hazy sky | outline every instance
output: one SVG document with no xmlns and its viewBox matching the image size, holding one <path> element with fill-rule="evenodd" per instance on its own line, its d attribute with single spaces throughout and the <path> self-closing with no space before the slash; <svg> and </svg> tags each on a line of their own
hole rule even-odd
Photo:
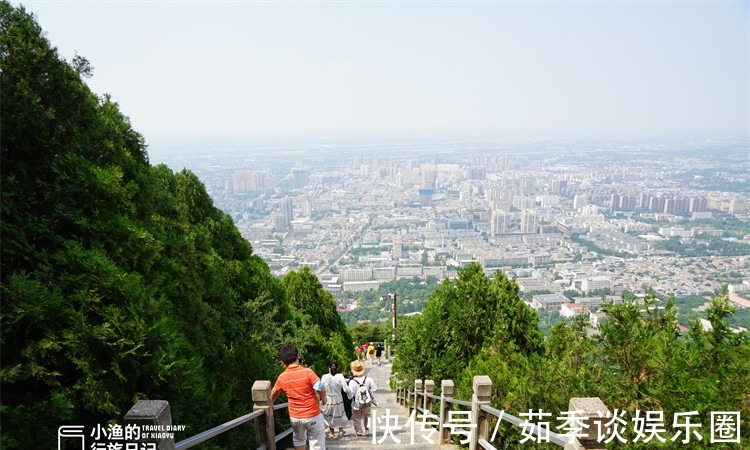
<svg viewBox="0 0 750 450">
<path fill-rule="evenodd" d="M 96 93 L 110 93 L 137 130 L 147 137 L 192 136 L 381 135 L 411 136 L 596 134 L 624 136 L 697 133 L 747 136 L 749 124 L 749 14 L 747 1 L 673 2 L 628 1 L 622 2 L 241 2 L 26 2 L 20 2 L 36 15 L 49 40 L 67 60 L 77 52 L 91 61 L 95 76 L 87 82 Z"/>
</svg>

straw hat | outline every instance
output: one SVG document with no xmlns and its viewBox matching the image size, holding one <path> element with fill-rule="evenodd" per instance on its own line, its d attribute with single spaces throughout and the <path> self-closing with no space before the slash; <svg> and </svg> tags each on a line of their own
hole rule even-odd
<svg viewBox="0 0 750 450">
<path fill-rule="evenodd" d="M 364 364 L 360 361 L 357 360 L 350 363 L 350 367 L 351 371 L 354 376 L 360 376 L 364 374 L 365 369 Z"/>
</svg>

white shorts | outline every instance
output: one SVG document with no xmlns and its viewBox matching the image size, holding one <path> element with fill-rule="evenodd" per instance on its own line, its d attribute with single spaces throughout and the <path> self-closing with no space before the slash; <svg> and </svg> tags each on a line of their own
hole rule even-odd
<svg viewBox="0 0 750 450">
<path fill-rule="evenodd" d="M 290 418 L 291 424 L 293 431 L 293 446 L 304 446 L 309 438 L 310 450 L 325 450 L 325 432 L 324 417 L 322 413 L 314 417 L 308 418 Z"/>
</svg>

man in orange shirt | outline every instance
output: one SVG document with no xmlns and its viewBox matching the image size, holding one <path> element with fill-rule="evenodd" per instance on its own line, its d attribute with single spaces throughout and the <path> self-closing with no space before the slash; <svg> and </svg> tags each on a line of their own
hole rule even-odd
<svg viewBox="0 0 750 450">
<path fill-rule="evenodd" d="M 325 431 L 324 418 L 315 393 L 319 394 L 323 405 L 327 403 L 326 395 L 319 378 L 313 371 L 300 365 L 298 350 L 293 345 L 287 344 L 280 349 L 279 355 L 287 370 L 279 375 L 271 392 L 271 402 L 273 403 L 282 391 L 287 394 L 289 414 L 293 431 L 293 443 L 296 450 L 305 450 L 305 445 L 309 438 L 310 450 L 325 450 Z"/>
</svg>

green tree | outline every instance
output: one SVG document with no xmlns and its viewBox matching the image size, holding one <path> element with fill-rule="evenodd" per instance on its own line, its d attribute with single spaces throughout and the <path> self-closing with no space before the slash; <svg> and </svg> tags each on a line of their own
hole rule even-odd
<svg viewBox="0 0 750 450">
<path fill-rule="evenodd" d="M 472 262 L 468 267 L 458 269 L 458 278 L 453 282 L 445 279 L 432 294 L 423 312 L 423 328 L 420 337 L 422 348 L 430 349 L 430 353 L 421 356 L 417 363 L 424 366 L 424 371 L 435 379 L 455 378 L 461 370 L 482 348 L 486 341 L 514 343 L 524 353 L 540 353 L 543 349 L 543 336 L 536 326 L 537 318 L 536 313 L 525 305 L 518 295 L 518 286 L 498 270 L 491 281 L 485 276 L 480 265 Z"/>
<path fill-rule="evenodd" d="M 349 329 L 351 335 L 355 343 L 360 344 L 366 342 L 384 341 L 384 331 L 382 326 L 378 326 L 371 323 L 363 322 L 365 323 L 359 323 Z"/>
<path fill-rule="evenodd" d="M 174 422 L 186 425 L 191 435 L 248 412 L 250 387 L 256 379 L 274 379 L 281 369 L 276 354 L 282 342 L 293 341 L 328 355 L 347 351 L 350 340 L 328 296 L 317 310 L 302 302 L 303 293 L 318 293 L 318 286 L 309 287 L 308 273 L 288 282 L 289 294 L 234 226 L 230 217 L 215 208 L 201 181 L 189 171 L 174 173 L 164 166 L 149 166 L 145 143 L 108 96 L 97 98 L 79 78 L 91 69 L 81 57 L 67 65 L 47 41 L 33 17 L 23 9 L 0 0 L 0 117 L 4 138 L 0 141 L 2 200 L 0 275 L 3 306 L 0 316 L 0 380 L 3 396 L 0 410 L 3 448 L 54 447 L 60 424 L 92 425 L 118 421 L 137 399 L 168 399 Z M 208 443 L 215 448 L 245 447 L 254 439 L 252 429 L 241 429 Z"/>
<path fill-rule="evenodd" d="M 319 373 L 325 372 L 329 364 L 334 361 L 341 363 L 352 360 L 354 356 L 351 336 L 337 312 L 337 305 L 331 293 L 325 291 L 318 279 L 307 266 L 300 270 L 287 273 L 283 279 L 283 285 L 286 291 L 289 303 L 306 318 L 298 317 L 296 321 L 296 335 L 304 331 L 311 334 L 307 344 L 299 343 L 300 351 L 303 355 L 303 362 L 312 367 Z"/>
</svg>

